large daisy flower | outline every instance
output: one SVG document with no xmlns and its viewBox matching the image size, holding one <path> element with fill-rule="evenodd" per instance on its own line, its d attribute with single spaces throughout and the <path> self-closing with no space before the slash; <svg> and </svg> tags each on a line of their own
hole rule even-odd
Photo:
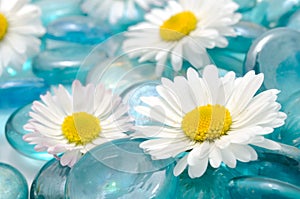
<svg viewBox="0 0 300 199">
<path fill-rule="evenodd" d="M 73 166 L 82 155 L 97 145 L 116 139 L 123 138 L 127 136 L 124 132 L 128 131 L 131 127 L 131 118 L 127 116 L 127 106 L 121 103 L 121 98 L 112 94 L 111 90 L 106 90 L 102 84 L 95 86 L 91 84 L 84 86 L 76 79 L 72 85 L 72 97 L 64 87 L 60 85 L 59 87 L 54 89 L 54 93 L 53 97 L 49 92 L 45 95 L 41 97 L 42 102 L 35 101 L 32 106 L 32 110 L 29 114 L 31 118 L 24 127 L 27 130 L 32 131 L 32 133 L 27 134 L 22 138 L 26 141 L 36 145 L 34 150 L 41 151 L 46 151 L 50 154 L 54 155 L 64 153 L 60 160 L 62 165 Z"/>
<path fill-rule="evenodd" d="M 199 77 L 197 72 L 193 69 L 189 68 L 187 72 L 187 78 L 180 76 L 175 77 L 174 82 L 168 79 L 162 79 L 162 84 L 156 87 L 159 97 L 143 97 L 141 100 L 149 106 L 139 106 L 134 109 L 140 113 L 145 115 L 163 124 L 158 126 L 138 126 L 134 127 L 136 131 L 133 136 L 137 138 L 154 138 L 143 142 L 140 146 L 155 159 L 162 159 L 174 157 L 180 154 L 181 159 L 177 163 L 174 169 L 174 175 L 179 175 L 188 166 L 189 177 L 193 178 L 202 176 L 205 172 L 209 163 L 214 168 L 218 168 L 222 162 L 229 167 L 234 168 L 238 160 L 242 162 L 252 161 L 257 159 L 257 153 L 250 145 L 257 146 L 273 150 L 280 149 L 280 145 L 273 141 L 265 138 L 264 135 L 272 133 L 274 128 L 282 126 L 286 117 L 285 113 L 279 111 L 281 107 L 276 101 L 279 90 L 268 90 L 255 95 L 262 83 L 264 78 L 263 74 L 255 75 L 254 71 L 248 72 L 244 77 L 236 78 L 234 72 L 227 73 L 223 78 L 219 78 L 217 67 L 210 65 L 203 70 L 203 78 Z"/>
<path fill-rule="evenodd" d="M 112 24 L 116 24 L 119 20 L 121 20 L 123 16 L 127 16 L 130 20 L 130 18 L 134 19 L 137 15 L 138 10 L 142 9 L 146 11 L 149 10 L 151 5 L 161 6 L 163 2 L 162 0 L 85 0 L 82 5 L 82 10 L 87 13 L 91 16 L 97 19 L 100 19 L 104 21 L 107 20 Z"/>
<path fill-rule="evenodd" d="M 24 64 L 28 57 L 32 56 L 39 52 L 39 48 L 41 43 L 38 37 L 44 34 L 45 30 L 41 23 L 40 17 L 41 13 L 40 9 L 36 6 L 29 4 L 27 4 L 27 0 L 0 0 L 0 66 L 0 74 L 2 74 L 3 68 L 9 66 L 19 68 Z"/>
<path fill-rule="evenodd" d="M 237 23 L 240 19 L 241 15 L 235 12 L 239 6 L 231 0 L 180 0 L 177 2 L 173 1 L 169 1 L 168 6 L 164 9 L 153 9 L 150 13 L 145 16 L 146 21 L 129 28 L 128 37 L 124 42 L 123 48 L 125 52 L 135 51 L 128 55 L 132 57 L 139 57 L 140 62 L 154 59 L 157 63 L 156 72 L 158 76 L 162 73 L 165 62 L 170 58 L 171 64 L 175 71 L 179 71 L 182 66 L 182 58 L 187 59 L 190 63 L 196 67 L 203 67 L 206 63 L 202 60 L 208 60 L 206 49 L 217 47 L 223 48 L 227 46 L 228 42 L 225 36 L 237 36 L 234 30 L 231 26 Z"/>
</svg>

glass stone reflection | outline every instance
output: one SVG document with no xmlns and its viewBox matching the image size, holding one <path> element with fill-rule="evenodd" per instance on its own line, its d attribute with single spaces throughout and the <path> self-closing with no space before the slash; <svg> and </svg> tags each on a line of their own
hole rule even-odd
<svg viewBox="0 0 300 199">
<path fill-rule="evenodd" d="M 1 163 L 0 164 L 0 199 L 27 199 L 28 195 L 28 186 L 26 180 L 22 174 L 17 170 L 13 167 L 7 164 Z"/>
<path fill-rule="evenodd" d="M 141 142 L 140 140 L 121 139 L 101 145 L 93 149 L 80 159 L 78 163 L 71 170 L 68 177 L 66 187 L 66 198 L 71 199 L 100 198 L 111 199 L 120 198 L 124 199 L 141 198 L 154 198 L 159 199 L 174 198 L 175 196 L 177 185 L 177 179 L 173 176 L 174 160 L 172 159 L 153 161 L 150 156 L 143 153 L 139 146 Z"/>
</svg>

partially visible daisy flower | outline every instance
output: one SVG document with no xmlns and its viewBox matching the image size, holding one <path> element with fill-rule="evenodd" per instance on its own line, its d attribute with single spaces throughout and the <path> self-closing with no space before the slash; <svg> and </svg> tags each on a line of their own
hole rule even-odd
<svg viewBox="0 0 300 199">
<path fill-rule="evenodd" d="M 163 0 L 85 0 L 82 5 L 82 10 L 87 13 L 91 16 L 95 18 L 100 19 L 104 21 L 107 19 L 111 24 L 115 24 L 119 21 L 117 20 L 122 20 L 122 17 L 127 16 L 130 20 L 130 18 L 134 19 L 137 15 L 138 10 L 142 9 L 146 11 L 149 10 L 151 5 L 161 6 L 163 4 Z"/>
<path fill-rule="evenodd" d="M 127 106 L 121 103 L 121 98 L 112 94 L 111 90 L 106 90 L 102 84 L 95 86 L 91 84 L 84 86 L 76 79 L 72 85 L 72 97 L 64 87 L 60 85 L 58 88 L 54 89 L 54 93 L 53 97 L 49 92 L 45 95 L 41 97 L 42 102 L 35 101 L 32 106 L 32 110 L 29 114 L 31 118 L 24 127 L 27 131 L 32 131 L 32 133 L 26 134 L 23 139 L 32 144 L 36 144 L 35 151 L 46 151 L 50 154 L 57 155 L 63 152 L 60 162 L 63 166 L 67 165 L 71 167 L 77 162 L 80 157 L 88 151 L 96 146 L 111 140 L 127 137 L 124 132 L 128 131 L 132 126 L 131 119 L 127 114 Z"/>
<path fill-rule="evenodd" d="M 44 35 L 45 31 L 44 27 L 42 26 L 40 18 L 41 14 L 39 7 L 31 4 L 26 4 L 29 2 L 26 0 L 0 0 L 0 67 L 0 75 L 1 75 L 5 67 L 10 66 L 16 68 L 20 68 L 25 62 L 28 58 L 38 53 L 40 49 L 41 40 L 37 37 Z"/>
<path fill-rule="evenodd" d="M 156 71 L 157 75 L 161 75 L 165 63 L 169 58 L 175 71 L 178 71 L 182 68 L 183 58 L 187 59 L 192 65 L 198 68 L 202 67 L 208 63 L 208 56 L 206 50 L 216 47 L 224 48 L 229 44 L 225 36 L 237 36 L 232 26 L 238 22 L 241 18 L 241 14 L 235 12 L 238 8 L 238 4 L 230 0 L 180 0 L 177 2 L 173 1 L 169 1 L 168 6 L 163 9 L 154 9 L 145 16 L 146 22 L 143 22 L 129 28 L 127 35 L 128 38 L 124 41 L 123 50 L 132 57 L 139 57 L 140 62 L 151 60 L 157 61 L 157 66 Z M 133 54 L 129 52 L 134 51 Z"/>
<path fill-rule="evenodd" d="M 138 138 L 149 138 L 149 140 L 142 142 L 140 146 L 155 159 L 162 159 L 174 157 L 180 154 L 184 156 L 177 163 L 174 169 L 174 175 L 178 176 L 188 167 L 189 176 L 193 178 L 202 176 L 205 172 L 209 163 L 214 168 L 218 168 L 222 162 L 229 167 L 234 168 L 238 160 L 242 162 L 248 162 L 257 159 L 257 153 L 250 145 L 257 146 L 273 150 L 280 149 L 280 145 L 276 142 L 265 138 L 264 135 L 272 133 L 275 128 L 283 125 L 286 118 L 286 114 L 280 111 L 281 105 L 276 102 L 278 90 L 268 90 L 255 95 L 262 83 L 264 78 L 263 74 L 255 75 L 254 71 L 248 72 L 244 77 L 236 78 L 234 72 L 227 73 L 223 78 L 219 78 L 217 67 L 210 65 L 204 68 L 203 75 L 203 79 L 199 77 L 197 72 L 193 69 L 189 68 L 187 72 L 187 78 L 180 76 L 175 77 L 174 82 L 168 79 L 162 78 L 162 84 L 156 87 L 159 97 L 143 97 L 141 100 L 148 105 L 135 107 L 136 111 L 151 118 L 155 121 L 161 122 L 162 126 L 137 126 L 133 128 L 137 131 L 132 136 Z"/>
</svg>

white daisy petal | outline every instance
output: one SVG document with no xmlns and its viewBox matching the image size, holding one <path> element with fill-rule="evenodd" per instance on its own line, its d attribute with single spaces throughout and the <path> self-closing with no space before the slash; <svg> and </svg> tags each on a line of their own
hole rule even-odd
<svg viewBox="0 0 300 199">
<path fill-rule="evenodd" d="M 208 164 L 208 159 L 207 157 L 202 159 L 201 160 L 197 165 L 189 165 L 188 172 L 190 177 L 193 178 L 201 177 L 205 172 L 207 168 Z"/>
<path fill-rule="evenodd" d="M 134 107 L 139 113 L 149 117 L 155 121 L 161 123 L 161 126 L 137 126 L 133 127 L 134 132 L 131 136 L 135 138 L 143 138 L 150 139 L 141 143 L 140 147 L 154 159 L 162 159 L 179 156 L 183 152 L 187 153 L 178 162 L 173 172 L 176 176 L 182 173 L 184 169 L 188 166 L 188 173 L 191 178 L 201 177 L 205 173 L 208 163 L 214 168 L 218 168 L 223 163 L 232 168 L 236 167 L 237 161 L 246 162 L 257 160 L 258 156 L 256 152 L 250 145 L 261 147 L 272 150 L 279 150 L 281 145 L 262 136 L 272 133 L 275 127 L 283 125 L 287 114 L 280 112 L 281 105 L 276 102 L 278 91 L 274 90 L 266 91 L 254 96 L 263 79 L 261 74 L 255 76 L 254 72 L 250 72 L 243 77 L 235 79 L 235 74 L 231 72 L 219 79 L 216 67 L 211 65 L 204 69 L 204 74 L 202 79 L 194 69 L 188 69 L 187 74 L 187 79 L 181 76 L 174 78 L 174 82 L 168 79 L 162 78 L 162 85 L 157 86 L 158 96 L 153 97 L 141 98 L 147 105 Z M 225 115 L 223 110 L 226 110 Z"/>
<path fill-rule="evenodd" d="M 174 176 L 177 176 L 181 174 L 187 166 L 187 156 L 185 156 L 179 160 L 176 165 L 173 171 Z"/>
<path fill-rule="evenodd" d="M 235 13 L 237 6 L 230 5 L 237 5 L 230 0 L 219 2 L 210 0 L 198 1 L 182 0 L 184 1 L 168 1 L 168 5 L 162 9 L 155 8 L 145 15 L 145 21 L 133 26 L 129 27 L 129 32 L 123 46 L 123 51 L 128 52 L 136 48 L 140 53 L 136 54 L 140 61 L 147 61 L 153 58 L 157 61 L 156 69 L 156 73 L 159 77 L 163 72 L 166 61 L 170 61 L 174 71 L 178 71 L 182 69 L 183 60 L 186 59 L 197 68 L 203 67 L 210 62 L 206 49 L 217 47 L 223 48 L 227 46 L 228 42 L 225 36 L 236 36 L 235 31 L 232 26 L 238 22 L 241 17 L 240 14 Z M 152 48 L 160 49 L 155 55 Z"/>
<path fill-rule="evenodd" d="M 66 89 L 61 84 L 58 88 L 54 88 L 54 93 L 52 96 L 49 92 L 45 95 L 41 96 L 42 102 L 33 102 L 32 110 L 29 114 L 30 118 L 24 128 L 32 133 L 24 135 L 23 139 L 31 144 L 36 144 L 35 150 L 46 151 L 50 154 L 56 155 L 59 153 L 64 153 L 60 161 L 63 166 L 67 165 L 71 167 L 78 161 L 82 154 L 88 151 L 99 144 L 116 139 L 127 137 L 125 133 L 131 129 L 132 125 L 132 119 L 127 114 L 128 107 L 122 104 L 120 105 L 121 99 L 117 96 L 112 97 L 111 91 L 107 90 L 100 84 L 95 86 L 91 84 L 84 86 L 76 79 L 72 85 L 72 95 L 68 93 Z"/>
<path fill-rule="evenodd" d="M 35 55 L 39 52 L 41 43 L 39 38 L 45 33 L 45 29 L 42 25 L 40 18 L 41 14 L 40 8 L 32 4 L 28 4 L 28 1 L 22 0 L 13 0 L 9 1 L 1 1 L 0 11 L 1 23 L 1 30 L 5 30 L 0 32 L 0 75 L 2 74 L 3 68 L 10 66 L 17 70 L 20 69 L 27 59 Z"/>
</svg>

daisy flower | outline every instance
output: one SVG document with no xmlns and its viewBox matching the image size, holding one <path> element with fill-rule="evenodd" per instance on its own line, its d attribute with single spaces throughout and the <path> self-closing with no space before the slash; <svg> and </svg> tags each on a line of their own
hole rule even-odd
<svg viewBox="0 0 300 199">
<path fill-rule="evenodd" d="M 41 42 L 38 37 L 43 35 L 45 32 L 45 30 L 41 23 L 40 17 L 41 13 L 40 9 L 36 6 L 29 4 L 27 0 L 0 0 L 0 64 L 0 74 L 2 74 L 4 67 L 10 66 L 16 68 L 20 68 L 24 64 L 28 57 L 30 57 L 38 53 Z"/>
<path fill-rule="evenodd" d="M 161 75 L 165 63 L 169 58 L 175 71 L 179 71 L 182 67 L 183 58 L 187 59 L 191 64 L 198 68 L 202 67 L 208 63 L 208 61 L 204 62 L 203 60 L 208 60 L 206 49 L 217 47 L 223 48 L 227 46 L 228 42 L 225 36 L 237 36 L 234 30 L 231 26 L 237 23 L 240 19 L 242 15 L 234 12 L 238 9 L 238 5 L 231 0 L 179 0 L 178 2 L 170 1 L 165 9 L 154 9 L 144 17 L 147 20 L 129 28 L 127 35 L 127 39 L 124 41 L 123 50 L 128 53 L 130 57 L 139 57 L 140 62 L 149 61 L 153 60 L 157 61 L 156 71 L 157 75 Z M 134 51 L 134 53 L 129 52 Z"/>
<path fill-rule="evenodd" d="M 236 78 L 234 72 L 227 73 L 223 78 L 219 78 L 217 67 L 210 65 L 204 68 L 203 75 L 203 79 L 199 77 L 197 72 L 193 69 L 189 68 L 187 72 L 187 78 L 180 76 L 175 77 L 174 82 L 168 79 L 162 78 L 162 84 L 156 87 L 159 97 L 144 97 L 140 99 L 149 106 L 139 106 L 135 107 L 136 111 L 151 118 L 155 121 L 161 122 L 162 125 L 154 126 L 137 126 L 133 128 L 137 131 L 132 136 L 136 138 L 153 138 L 141 143 L 140 146 L 155 159 L 163 159 L 182 155 L 174 169 L 174 175 L 177 176 L 183 172 L 187 166 L 190 178 L 201 177 L 205 172 L 209 163 L 213 168 L 217 168 L 223 163 L 232 169 L 236 166 L 237 160 L 243 162 L 248 162 L 257 159 L 257 153 L 250 145 L 257 146 L 273 150 L 280 149 L 280 145 L 276 142 L 265 138 L 264 135 L 272 133 L 275 128 L 283 125 L 286 118 L 286 114 L 279 111 L 281 107 L 276 101 L 279 91 L 274 89 L 265 91 L 255 95 L 262 83 L 264 78 L 263 74 L 255 75 L 254 71 L 248 72 L 244 77 Z"/>
<path fill-rule="evenodd" d="M 85 0 L 81 7 L 83 11 L 87 13 L 91 16 L 98 19 L 107 20 L 112 24 L 117 24 L 118 20 L 122 20 L 122 17 L 127 16 L 130 20 L 130 18 L 134 19 L 137 15 L 138 10 L 141 9 L 146 11 L 149 10 L 151 5 L 161 6 L 163 4 L 163 0 Z"/>
<path fill-rule="evenodd" d="M 24 127 L 27 130 L 32 132 L 23 137 L 24 140 L 32 144 L 36 144 L 35 151 L 46 151 L 50 154 L 54 155 L 63 153 L 60 162 L 63 166 L 67 165 L 71 167 L 76 163 L 81 156 L 94 147 L 111 140 L 127 137 L 124 132 L 128 131 L 131 127 L 131 118 L 127 116 L 127 106 L 121 103 L 121 98 L 112 94 L 111 90 L 106 90 L 102 84 L 97 85 L 89 84 L 83 87 L 77 79 L 72 84 L 72 95 L 61 85 L 54 89 L 54 96 L 49 93 L 41 97 L 41 102 L 35 101 L 32 106 L 32 112 L 28 113 L 31 118 Z"/>
</svg>

